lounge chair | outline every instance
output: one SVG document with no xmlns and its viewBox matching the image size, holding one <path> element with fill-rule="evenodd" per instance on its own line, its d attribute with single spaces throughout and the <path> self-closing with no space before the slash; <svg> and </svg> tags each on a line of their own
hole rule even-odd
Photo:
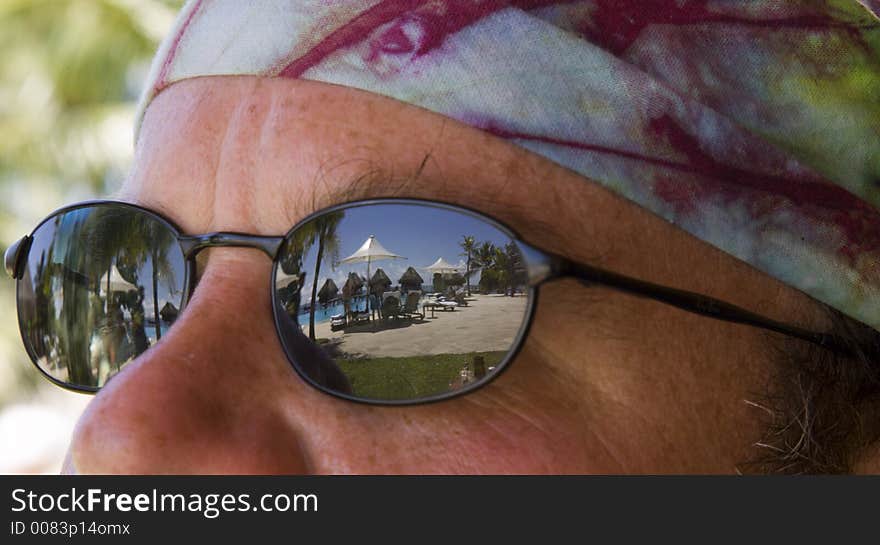
<svg viewBox="0 0 880 545">
<path fill-rule="evenodd" d="M 370 313 L 366 311 L 354 311 L 349 314 L 348 321 L 348 325 L 354 325 L 361 322 L 370 322 Z"/>
<path fill-rule="evenodd" d="M 430 309 L 433 319 L 435 310 L 448 311 L 453 311 L 459 306 L 457 302 L 443 300 L 443 298 L 439 298 L 434 302 L 429 302 L 425 303 L 422 307 L 423 312 Z"/>
<path fill-rule="evenodd" d="M 461 304 L 455 300 L 454 296 L 445 296 L 441 295 L 435 299 L 432 303 L 438 306 L 436 308 L 445 307 L 440 310 L 453 310 Z"/>
<path fill-rule="evenodd" d="M 337 331 L 341 329 L 344 329 L 347 324 L 346 314 L 337 314 L 330 317 L 331 331 Z"/>
<path fill-rule="evenodd" d="M 414 291 L 410 291 L 406 296 L 405 303 L 400 312 L 401 316 L 409 318 L 417 317 L 421 320 L 423 320 L 425 316 L 423 311 L 419 311 L 420 292 Z"/>
<path fill-rule="evenodd" d="M 383 319 L 396 318 L 401 315 L 401 307 L 399 295 L 399 292 L 389 292 L 384 295 L 383 298 L 381 310 L 381 315 Z"/>
<path fill-rule="evenodd" d="M 468 302 L 465 298 L 465 293 L 462 291 L 457 291 L 454 296 L 453 300 L 461 306 L 468 306 Z"/>
</svg>

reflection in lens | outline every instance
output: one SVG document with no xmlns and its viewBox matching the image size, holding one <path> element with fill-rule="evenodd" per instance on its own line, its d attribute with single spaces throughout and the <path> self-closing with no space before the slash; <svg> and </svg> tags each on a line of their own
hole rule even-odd
<svg viewBox="0 0 880 545">
<path fill-rule="evenodd" d="M 97 388 L 101 386 L 124 365 L 156 343 L 175 319 L 181 306 L 185 276 L 184 258 L 174 231 L 162 221 L 136 208 L 117 204 L 99 205 L 64 212 L 49 219 L 36 230 L 28 255 L 27 266 L 18 288 L 21 327 L 29 350 L 43 371 L 57 380 L 73 386 Z"/>
<path fill-rule="evenodd" d="M 472 215 L 446 208 L 410 203 L 376 203 L 337 210 L 317 217 L 295 229 L 287 238 L 277 261 L 275 313 L 284 347 L 299 371 L 324 388 L 363 399 L 377 401 L 409 401 L 437 397 L 484 382 L 498 372 L 522 328 L 529 308 L 525 259 L 510 236 L 492 224 Z"/>
</svg>

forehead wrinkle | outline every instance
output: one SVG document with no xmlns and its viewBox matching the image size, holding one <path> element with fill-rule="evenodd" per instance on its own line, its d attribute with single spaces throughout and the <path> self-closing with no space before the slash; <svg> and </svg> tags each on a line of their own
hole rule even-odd
<svg viewBox="0 0 880 545">
<path fill-rule="evenodd" d="M 327 151 L 320 145 L 321 135 L 313 142 L 309 131 L 315 126 L 326 132 L 325 122 L 318 116 L 309 116 L 302 101 L 296 100 L 297 91 L 279 87 L 271 80 L 256 78 L 223 82 L 236 87 L 235 100 L 226 116 L 231 118 L 229 132 L 223 137 L 219 180 L 224 180 L 217 189 L 218 206 L 225 211 L 236 209 L 236 215 L 248 218 L 247 226 L 242 227 L 261 234 L 277 235 L 283 233 L 309 210 L 308 204 L 321 195 L 322 179 L 314 174 L 308 174 L 300 167 L 314 162 L 316 156 Z M 291 222 L 286 225 L 282 218 L 286 218 Z"/>
<path fill-rule="evenodd" d="M 278 198 L 278 192 L 286 196 L 297 191 L 289 191 L 288 184 L 281 182 L 280 186 L 268 192 L 257 191 L 256 184 L 278 184 L 279 180 L 270 172 L 265 171 L 267 165 L 271 171 L 273 165 L 278 161 L 276 142 L 288 127 L 281 114 L 290 100 L 288 96 L 277 93 L 270 93 L 268 105 L 264 116 L 260 120 L 259 132 L 254 153 L 259 158 L 253 171 L 252 195 L 257 203 L 257 207 L 262 213 L 253 218 L 254 222 L 260 226 L 260 232 L 274 235 L 276 230 L 266 218 L 281 217 L 293 217 L 290 203 L 299 201 L 288 198 Z M 257 84 L 262 86 L 264 82 L 258 80 Z"/>
<path fill-rule="evenodd" d="M 214 176 L 215 189 L 211 194 L 212 202 L 207 206 L 217 215 L 224 210 L 235 209 L 239 218 L 255 218 L 255 184 L 245 179 L 251 177 L 257 172 L 255 157 L 259 157 L 261 149 L 260 144 L 253 146 L 253 133 L 257 131 L 257 140 L 262 130 L 263 120 L 257 118 L 265 115 L 261 110 L 260 101 L 245 99 L 237 102 L 219 146 Z"/>
</svg>

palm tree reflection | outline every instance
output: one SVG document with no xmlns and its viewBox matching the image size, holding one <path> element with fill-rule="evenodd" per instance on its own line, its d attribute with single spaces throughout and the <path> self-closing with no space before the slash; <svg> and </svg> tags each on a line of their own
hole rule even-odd
<svg viewBox="0 0 880 545">
<path fill-rule="evenodd" d="M 30 281 L 35 303 L 33 315 L 28 319 L 32 348 L 49 373 L 60 380 L 81 385 L 100 386 L 126 363 L 143 352 L 161 338 L 162 330 L 171 324 L 160 316 L 160 297 L 179 303 L 179 293 L 172 290 L 183 271 L 183 259 L 174 233 L 153 217 L 117 207 L 101 206 L 76 210 L 58 215 L 36 233 L 35 244 L 31 251 L 30 263 L 35 263 Z M 152 303 L 153 331 L 149 332 L 145 300 Z"/>
<path fill-rule="evenodd" d="M 310 245 L 316 242 L 318 245 L 311 293 L 309 315 L 309 338 L 315 341 L 315 316 L 318 281 L 322 262 L 326 261 L 333 267 L 338 260 L 340 243 L 337 234 L 337 230 L 344 216 L 344 212 L 340 211 L 324 214 L 314 220 L 307 226 L 311 231 Z"/>
</svg>

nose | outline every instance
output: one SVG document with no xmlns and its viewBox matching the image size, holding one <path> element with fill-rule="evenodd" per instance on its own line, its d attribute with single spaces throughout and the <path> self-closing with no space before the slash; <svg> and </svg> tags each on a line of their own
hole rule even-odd
<svg viewBox="0 0 880 545">
<path fill-rule="evenodd" d="M 292 399 L 316 403 L 330 403 L 324 395 L 317 395 L 298 378 L 284 355 L 276 335 L 270 307 L 270 261 L 254 250 L 222 248 L 212 249 L 202 277 L 186 309 L 161 341 L 128 365 L 99 392 L 77 424 L 68 458 L 73 470 L 82 473 L 300 473 L 308 471 L 308 441 L 301 428 L 290 421 L 291 407 L 279 405 Z"/>
</svg>

